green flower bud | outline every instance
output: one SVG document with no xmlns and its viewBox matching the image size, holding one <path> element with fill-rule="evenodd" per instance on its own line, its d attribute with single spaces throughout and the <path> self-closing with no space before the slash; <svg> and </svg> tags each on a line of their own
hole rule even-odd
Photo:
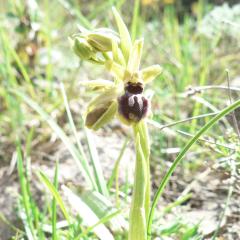
<svg viewBox="0 0 240 240">
<path fill-rule="evenodd" d="M 89 60 L 94 57 L 95 57 L 96 52 L 93 48 L 84 38 L 80 37 L 75 37 L 73 43 L 73 49 L 76 54 L 82 59 L 85 60 Z"/>
<path fill-rule="evenodd" d="M 112 42 L 114 41 L 118 43 L 119 43 L 119 38 L 114 34 L 113 34 L 110 32 L 100 31 L 94 31 L 88 34 L 87 35 L 87 42 L 96 50 L 102 52 L 107 52 L 112 50 Z"/>
</svg>

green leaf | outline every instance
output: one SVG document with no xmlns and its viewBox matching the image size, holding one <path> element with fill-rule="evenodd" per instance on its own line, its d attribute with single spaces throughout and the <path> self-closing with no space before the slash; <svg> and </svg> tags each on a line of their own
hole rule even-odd
<svg viewBox="0 0 240 240">
<path fill-rule="evenodd" d="M 86 231 L 85 231 L 76 237 L 75 240 L 77 240 L 81 238 L 82 236 L 86 235 L 90 232 L 94 230 L 94 228 L 109 221 L 113 218 L 120 214 L 121 212 L 121 210 L 118 210 L 114 212 L 109 214 L 110 215 L 105 216 L 98 221 L 98 222 L 91 226 L 86 229 Z"/>
<path fill-rule="evenodd" d="M 97 235 L 100 240 L 114 240 L 114 238 L 110 231 L 102 224 L 98 225 L 99 221 L 100 221 L 98 217 L 90 207 L 78 196 L 65 186 L 63 186 L 63 192 L 64 194 L 67 198 L 71 207 L 80 215 L 83 220 L 83 224 L 89 227 L 91 227 L 96 224 L 98 224 L 91 230 Z"/>
<path fill-rule="evenodd" d="M 81 199 L 86 203 L 97 216 L 101 219 L 105 216 L 116 211 L 116 208 L 115 208 L 110 200 L 98 192 L 94 191 L 85 191 L 80 194 Z M 110 227 L 110 229 L 114 232 L 122 232 L 126 230 L 128 225 L 126 220 L 125 219 L 122 215 L 115 216 L 117 217 L 111 219 L 109 223 Z"/>
</svg>

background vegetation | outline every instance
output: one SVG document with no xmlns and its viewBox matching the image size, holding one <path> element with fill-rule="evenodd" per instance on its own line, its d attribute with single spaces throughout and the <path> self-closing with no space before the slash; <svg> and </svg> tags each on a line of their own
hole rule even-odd
<svg viewBox="0 0 240 240">
<path fill-rule="evenodd" d="M 121 126 L 117 120 L 100 131 L 93 133 L 83 128 L 82 118 L 86 101 L 91 97 L 80 84 L 83 80 L 98 79 L 100 75 L 110 79 L 100 66 L 93 69 L 91 64 L 79 62 L 70 47 L 68 36 L 77 31 L 78 24 L 88 28 L 105 26 L 115 28 L 111 11 L 111 6 L 116 6 L 129 26 L 133 38 L 144 36 L 143 68 L 156 62 L 163 67 L 163 74 L 150 85 L 145 94 L 152 97 L 152 110 L 154 122 L 149 122 L 152 144 L 151 169 L 154 193 L 160 183 L 162 178 L 176 156 L 194 134 L 217 113 L 239 97 L 240 85 L 239 75 L 240 19 L 240 5 L 235 1 L 176 1 L 172 0 L 98 1 L 57 0 L 49 1 L 20 0 L 6 1 L 1 0 L 0 5 L 0 239 L 110 239 L 111 235 L 116 239 L 126 239 L 126 229 L 133 176 L 134 155 L 133 144 L 129 139 L 129 128 Z M 240 159 L 239 148 L 240 109 L 237 109 L 234 115 L 229 115 L 218 123 L 193 146 L 173 175 L 161 197 L 155 217 L 153 232 L 155 239 L 240 239 L 239 208 L 239 163 Z M 98 192 L 90 192 L 87 180 L 96 183 Z"/>
</svg>

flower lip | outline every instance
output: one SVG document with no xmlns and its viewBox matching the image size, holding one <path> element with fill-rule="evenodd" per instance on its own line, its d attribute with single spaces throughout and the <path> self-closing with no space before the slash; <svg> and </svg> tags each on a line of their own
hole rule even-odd
<svg viewBox="0 0 240 240">
<path fill-rule="evenodd" d="M 138 122 L 144 118 L 145 118 L 149 109 L 149 103 L 147 98 L 146 98 L 141 94 L 129 94 L 127 91 L 125 94 L 118 98 L 118 111 L 121 117 L 122 116 L 125 120 L 125 121 L 129 123 Z"/>
<path fill-rule="evenodd" d="M 135 83 L 131 82 L 127 82 L 126 86 L 125 87 L 125 91 L 131 94 L 142 94 L 143 90 L 143 84 L 140 82 Z"/>
</svg>

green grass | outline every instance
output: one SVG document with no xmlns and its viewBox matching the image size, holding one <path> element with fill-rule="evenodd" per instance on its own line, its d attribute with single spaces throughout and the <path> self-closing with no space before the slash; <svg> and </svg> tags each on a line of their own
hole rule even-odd
<svg viewBox="0 0 240 240">
<path fill-rule="evenodd" d="M 159 11 L 153 6 L 144 6 L 137 0 L 131 9 L 126 1 L 103 1 L 96 6 L 94 1 L 88 4 L 80 4 L 76 1 L 52 0 L 37 4 L 37 13 L 30 9 L 27 15 L 40 27 L 35 42 L 27 36 L 32 31 L 27 27 L 21 28 L 21 17 L 27 13 L 23 11 L 24 1 L 0 3 L 0 23 L 0 166 L 8 165 L 15 149 L 17 154 L 18 183 L 20 187 L 17 208 L 17 215 L 21 222 L 21 226 L 15 226 L 0 212 L 0 220 L 10 227 L 13 232 L 12 239 L 102 239 L 106 236 L 119 240 L 126 239 L 127 231 L 125 227 L 128 220 L 129 197 L 133 186 L 126 180 L 120 180 L 121 171 L 120 167 L 127 150 L 134 144 L 129 139 L 131 133 L 119 134 L 122 141 L 119 152 L 111 166 L 112 172 L 108 177 L 92 132 L 83 128 L 83 108 L 90 97 L 79 86 L 79 81 L 103 76 L 101 67 L 93 68 L 87 63 L 78 62 L 69 46 L 67 37 L 77 31 L 77 23 L 88 28 L 95 26 L 113 27 L 111 8 L 114 4 L 120 10 L 131 31 L 132 39 L 144 35 L 146 48 L 143 54 L 143 66 L 153 63 L 160 63 L 164 69 L 163 74 L 148 87 L 154 94 L 152 101 L 153 121 L 149 122 L 152 145 L 151 154 L 151 167 L 153 175 L 155 197 L 153 199 L 148 229 L 153 236 L 171 237 L 177 239 L 202 239 L 199 230 L 201 223 L 194 225 L 181 219 L 182 204 L 188 204 L 194 192 L 170 201 L 164 192 L 171 181 L 171 176 L 174 172 L 179 178 L 189 177 L 193 178 L 198 172 L 220 162 L 222 158 L 227 158 L 234 153 L 233 160 L 239 163 L 239 141 L 226 114 L 239 106 L 239 100 L 228 107 L 228 88 L 220 88 L 227 85 L 225 69 L 229 69 L 231 79 L 238 77 L 239 69 L 237 48 L 233 41 L 221 31 L 210 39 L 199 31 L 205 15 L 214 7 L 200 0 L 195 17 L 186 12 L 182 18 L 177 18 L 178 10 L 174 5 L 166 5 Z M 50 178 L 43 171 L 31 172 L 31 166 L 38 160 L 37 153 L 43 151 L 44 143 L 51 144 L 53 136 L 57 145 L 62 144 L 69 153 L 84 180 L 75 189 L 59 182 L 61 162 L 56 159 L 54 177 Z M 173 222 L 161 224 L 174 209 L 179 209 L 179 214 Z M 32 46 L 36 47 L 36 55 L 32 58 L 26 52 L 24 46 Z M 222 204 L 228 206 L 232 196 L 233 186 L 229 186 L 230 190 Z M 220 234 L 219 228 L 226 211 L 223 211 L 213 238 Z M 201 87 L 202 91 L 197 91 L 186 94 L 187 88 Z M 172 148 L 179 148 L 178 156 L 167 154 Z M 232 165 L 226 165 L 222 170 L 232 175 Z M 239 89 L 234 90 L 233 99 L 239 99 Z M 35 180 L 43 187 L 40 191 L 35 189 Z M 42 197 L 41 206 L 35 192 Z M 128 59 L 129 54 L 126 50 L 124 57 Z M 87 211 L 79 211 L 79 205 Z M 166 201 L 158 202 L 160 197 Z M 126 46 L 130 39 L 125 39 Z"/>
</svg>

